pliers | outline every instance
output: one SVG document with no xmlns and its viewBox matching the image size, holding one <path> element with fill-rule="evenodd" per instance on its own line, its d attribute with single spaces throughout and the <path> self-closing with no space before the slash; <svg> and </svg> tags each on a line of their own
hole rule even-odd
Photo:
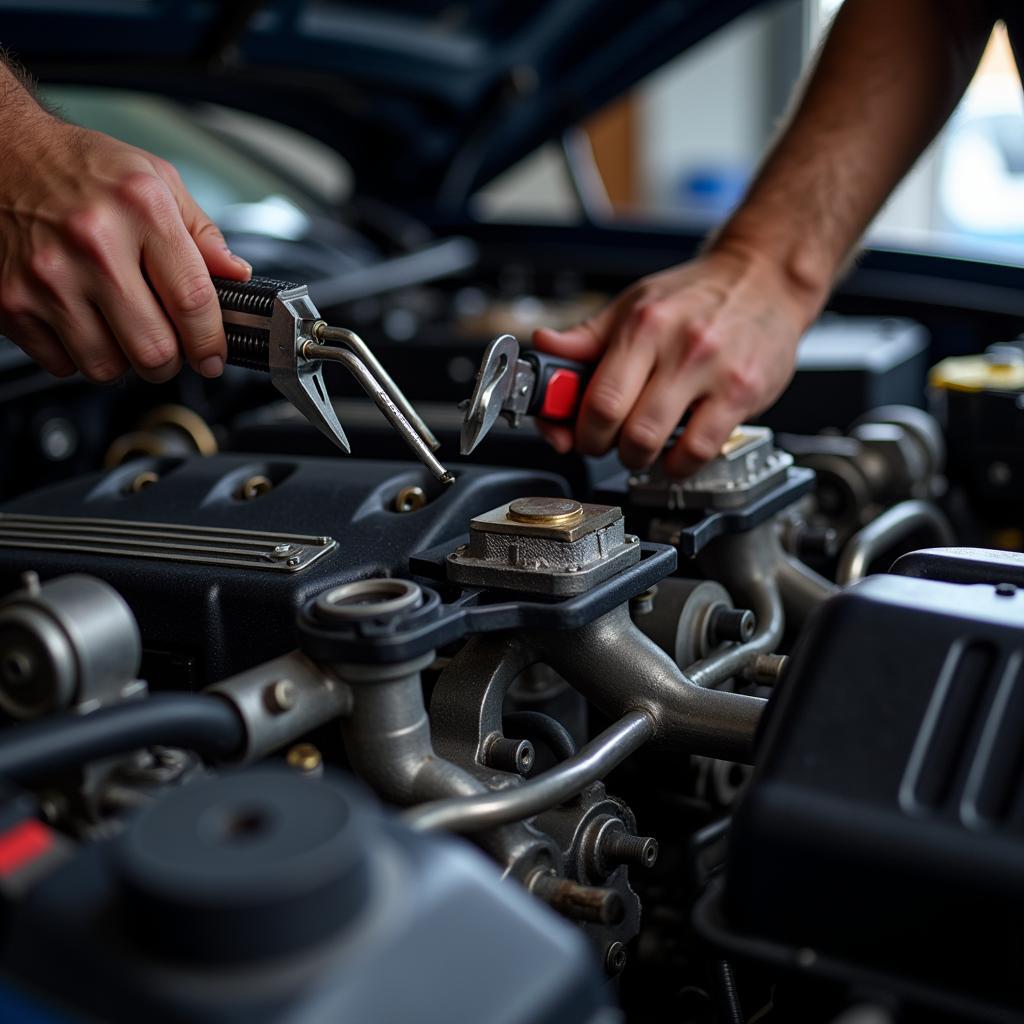
<svg viewBox="0 0 1024 1024">
<path fill-rule="evenodd" d="M 464 456 L 470 454 L 488 433 L 500 415 L 517 428 L 525 414 L 553 421 L 573 420 L 594 367 L 536 351 L 521 354 L 518 340 L 507 334 L 496 338 L 488 345 L 475 381 L 472 397 L 461 405 L 464 410 L 459 449 Z"/>
<path fill-rule="evenodd" d="M 333 408 L 324 383 L 321 360 L 337 361 L 346 367 L 418 457 L 438 480 L 449 485 L 455 478 L 432 453 L 440 446 L 435 436 L 367 346 L 354 332 L 325 324 L 304 286 L 267 278 L 252 278 L 248 283 L 213 278 L 223 314 L 229 364 L 270 373 L 272 383 L 305 418 L 347 454 L 352 449 Z"/>
</svg>

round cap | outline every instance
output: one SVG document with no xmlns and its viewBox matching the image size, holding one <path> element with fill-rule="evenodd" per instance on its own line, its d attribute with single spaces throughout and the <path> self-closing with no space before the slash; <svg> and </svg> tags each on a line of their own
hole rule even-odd
<svg viewBox="0 0 1024 1024">
<path fill-rule="evenodd" d="M 507 515 L 509 519 L 526 524 L 541 525 L 561 525 L 570 523 L 583 517 L 583 505 L 574 499 L 551 497 L 529 497 L 514 500 L 510 503 Z"/>
<path fill-rule="evenodd" d="M 366 894 L 368 871 L 365 843 L 372 824 L 345 787 L 336 780 L 316 781 L 283 769 L 262 768 L 185 784 L 141 812 L 113 847 L 124 910 L 140 942 L 178 960 L 228 962 L 277 956 L 313 944 L 339 931 L 360 909 Z"/>
</svg>

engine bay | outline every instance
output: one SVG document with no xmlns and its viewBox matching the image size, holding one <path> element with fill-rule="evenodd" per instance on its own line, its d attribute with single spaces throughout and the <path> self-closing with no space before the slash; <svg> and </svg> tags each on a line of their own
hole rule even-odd
<svg viewBox="0 0 1024 1024">
<path fill-rule="evenodd" d="M 1020 656 L 1024 566 L 1007 454 L 985 463 L 1000 422 L 985 410 L 1017 395 L 1001 369 L 1020 360 L 1013 345 L 931 371 L 930 413 L 913 404 L 929 343 L 914 321 L 834 316 L 811 330 L 795 388 L 820 396 L 738 429 L 717 459 L 687 481 L 627 471 L 613 458 L 556 457 L 529 429 L 500 425 L 470 459 L 453 459 L 450 487 L 406 456 L 366 400 L 335 400 L 354 454 L 323 454 L 331 443 L 242 372 L 213 391 L 185 376 L 174 394 L 42 384 L 18 369 L 3 384 L 21 390 L 15 417 L 50 461 L 9 449 L 0 521 L 0 710 L 6 719 L 0 748 L 4 998 L 80 1019 L 174 1021 L 901 1021 L 1017 1020 L 1024 1001 L 1012 952 L 1019 942 Z M 452 453 L 477 340 L 443 359 L 449 379 L 418 406 Z M 829 388 L 860 405 L 838 431 L 827 422 Z M 382 359 L 407 386 L 429 345 L 399 362 L 376 340 Z"/>
</svg>

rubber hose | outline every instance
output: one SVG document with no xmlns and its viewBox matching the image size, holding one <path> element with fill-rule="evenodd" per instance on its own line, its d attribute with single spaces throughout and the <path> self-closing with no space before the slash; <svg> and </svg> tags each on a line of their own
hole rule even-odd
<svg viewBox="0 0 1024 1024">
<path fill-rule="evenodd" d="M 0 777 L 24 784 L 42 776 L 53 775 L 96 759 L 157 744 L 190 749 L 207 758 L 230 758 L 244 749 L 245 737 L 242 719 L 227 701 L 215 696 L 194 694 L 157 694 L 146 698 L 130 701 L 79 716 L 67 715 L 0 730 Z"/>
</svg>

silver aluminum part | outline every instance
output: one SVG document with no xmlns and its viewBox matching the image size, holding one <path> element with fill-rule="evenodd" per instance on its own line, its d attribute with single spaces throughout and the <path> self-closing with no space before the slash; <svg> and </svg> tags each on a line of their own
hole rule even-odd
<svg viewBox="0 0 1024 1024">
<path fill-rule="evenodd" d="M 694 754 L 748 763 L 752 760 L 754 736 L 766 701 L 757 698 L 698 685 L 692 677 L 693 668 L 682 671 L 671 658 L 638 630 L 624 604 L 571 634 L 535 631 L 525 638 L 544 662 L 555 669 L 605 714 L 618 719 L 630 711 L 645 710 L 655 722 L 654 743 Z"/>
<path fill-rule="evenodd" d="M 570 798 L 611 771 L 652 737 L 655 727 L 651 715 L 643 711 L 632 711 L 589 742 L 576 754 L 543 774 L 517 787 L 460 799 L 441 800 L 418 807 L 404 815 L 406 823 L 415 830 L 445 829 L 462 833 L 479 831 L 531 817 Z"/>
<path fill-rule="evenodd" d="M 742 505 L 769 488 L 788 471 L 794 461 L 791 455 L 774 447 L 774 435 L 769 428 L 743 425 L 736 430 L 718 457 L 689 478 L 682 480 L 666 477 L 659 462 L 648 472 L 630 477 L 630 498 L 639 505 L 669 510 L 696 509 L 726 509 Z"/>
<path fill-rule="evenodd" d="M 105 555 L 289 573 L 299 573 L 336 548 L 338 544 L 333 538 L 139 521 L 10 513 L 0 513 L 0 546 Z"/>
<path fill-rule="evenodd" d="M 625 533 L 624 520 L 619 509 L 607 509 L 609 514 L 595 520 L 596 526 L 571 540 L 557 539 L 549 534 L 563 532 L 554 527 L 534 527 L 508 519 L 507 506 L 502 506 L 471 522 L 469 545 L 450 554 L 447 560 L 448 579 L 463 585 L 491 587 L 559 596 L 582 593 L 640 560 L 640 546 L 636 537 Z M 599 506 L 583 506 L 587 509 L 606 508 Z M 488 518 L 501 521 L 489 523 Z"/>
<path fill-rule="evenodd" d="M 433 651 L 418 659 L 394 665 L 336 665 L 333 670 L 351 687 L 353 698 L 351 710 L 342 721 L 342 732 L 346 754 L 353 770 L 385 800 L 406 805 L 452 797 L 464 798 L 488 793 L 488 783 L 469 769 L 436 752 L 431 738 L 431 722 L 423 703 L 421 671 L 435 660 Z M 517 823 L 493 831 L 480 838 L 480 845 L 502 865 L 506 873 L 522 879 L 539 866 L 548 868 L 557 863 L 558 854 L 553 842 L 527 826 Z M 514 783 L 519 776 L 489 770 L 486 780 L 504 779 Z"/>
<path fill-rule="evenodd" d="M 309 296 L 305 285 L 278 293 L 271 317 L 269 352 L 269 365 L 272 383 L 285 398 L 312 424 L 348 455 L 351 447 L 330 401 L 319 362 L 303 357 L 303 345 L 312 339 L 312 328 L 320 318 L 316 307 Z"/>
<path fill-rule="evenodd" d="M 851 537 L 843 549 L 837 569 L 837 581 L 841 586 L 853 583 L 865 576 L 871 563 L 900 541 L 922 531 L 929 530 L 935 535 L 935 546 L 949 546 L 955 543 L 954 533 L 944 514 L 931 502 L 915 499 L 901 502 L 884 512 Z"/>
<path fill-rule="evenodd" d="M 451 484 L 455 478 L 438 460 L 422 437 L 411 425 L 377 379 L 357 356 L 345 349 L 320 344 L 308 339 L 301 345 L 301 353 L 305 361 L 326 360 L 341 363 L 352 374 L 368 396 L 372 399 L 397 432 L 401 435 L 413 452 L 435 477 L 444 484 Z"/>
<path fill-rule="evenodd" d="M 15 719 L 26 720 L 74 707 L 81 713 L 131 695 L 142 688 L 136 679 L 141 659 L 141 640 L 135 617 L 122 597 L 106 581 L 74 573 L 11 594 L 0 607 L 0 708 Z"/>
<path fill-rule="evenodd" d="M 204 692 L 229 700 L 245 726 L 245 746 L 240 759 L 247 763 L 260 759 L 293 743 L 311 731 L 339 718 L 350 710 L 352 699 L 350 690 L 330 673 L 297 650 L 210 686 Z"/>
<path fill-rule="evenodd" d="M 436 451 L 440 447 L 440 443 L 418 412 L 380 362 L 367 344 L 355 333 L 345 328 L 329 326 L 322 321 L 313 328 L 314 337 L 321 342 L 339 344 L 351 350 L 364 364 L 370 373 L 376 377 L 379 384 L 432 451 Z"/>
</svg>

